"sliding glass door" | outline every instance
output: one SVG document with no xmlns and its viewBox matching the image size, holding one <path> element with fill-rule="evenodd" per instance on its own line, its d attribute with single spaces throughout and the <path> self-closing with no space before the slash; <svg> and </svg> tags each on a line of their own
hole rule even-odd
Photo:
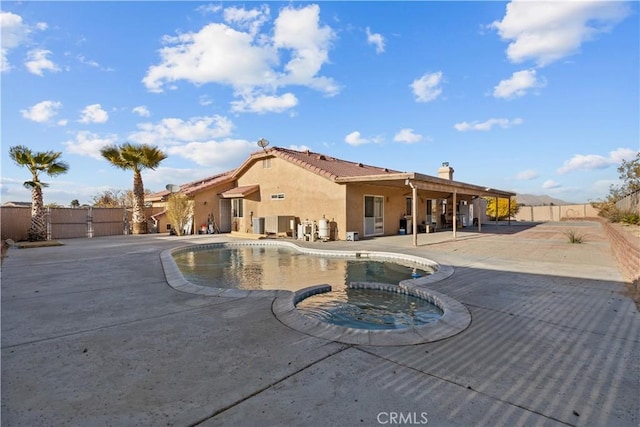
<svg viewBox="0 0 640 427">
<path fill-rule="evenodd" d="M 364 211 L 364 236 L 384 235 L 384 211 L 383 207 L 384 203 L 384 196 L 365 196 L 364 201 L 365 208 Z"/>
</svg>

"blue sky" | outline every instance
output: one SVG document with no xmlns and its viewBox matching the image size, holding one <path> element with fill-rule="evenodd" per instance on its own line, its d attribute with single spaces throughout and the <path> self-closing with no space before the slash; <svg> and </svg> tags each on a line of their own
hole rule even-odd
<svg viewBox="0 0 640 427">
<path fill-rule="evenodd" d="M 45 203 L 69 204 L 74 198 L 85 204 L 104 190 L 132 188 L 132 174 L 110 166 L 98 153 L 102 146 L 127 142 L 158 145 L 169 156 L 157 170 L 143 172 L 145 187 L 155 191 L 235 168 L 258 148 L 255 141 L 265 137 L 272 145 L 319 152 L 339 158 L 398 170 L 434 175 L 443 161 L 455 168 L 454 179 L 520 193 L 545 194 L 578 203 L 605 198 L 611 184 L 618 184 L 617 167 L 623 159 L 632 159 L 639 149 L 639 39 L 638 2 L 368 2 L 9 2 L 1 2 L 2 45 L 1 108 L 2 165 L 0 193 L 3 201 L 30 201 L 30 192 L 21 185 L 30 175 L 7 158 L 10 145 L 25 145 L 36 151 L 61 151 L 70 168 L 68 174 L 43 180 L 51 184 L 44 192 Z"/>
</svg>

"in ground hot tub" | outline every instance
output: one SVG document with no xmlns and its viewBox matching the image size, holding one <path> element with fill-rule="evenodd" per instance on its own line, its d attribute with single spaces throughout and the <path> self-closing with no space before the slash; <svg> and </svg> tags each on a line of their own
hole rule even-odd
<svg viewBox="0 0 640 427">
<path fill-rule="evenodd" d="M 315 309 L 310 309 L 305 300 L 311 301 L 319 295 L 331 293 L 331 285 L 322 285 L 310 287 L 295 292 L 293 296 L 280 296 L 274 301 L 273 312 L 280 321 L 292 328 L 313 336 L 350 344 L 377 345 L 409 345 L 436 341 L 456 335 L 468 327 L 471 321 L 470 313 L 462 304 L 452 298 L 435 291 L 408 285 L 393 285 L 363 282 L 350 284 L 349 288 L 360 293 L 351 304 L 357 307 L 361 302 L 364 307 L 349 308 L 336 315 L 330 313 L 334 308 L 330 297 L 327 304 L 320 303 L 321 313 L 319 316 Z M 379 306 L 366 306 L 373 300 L 384 301 Z M 402 310 L 394 310 L 389 307 L 403 307 Z M 415 313 L 419 306 L 423 313 Z"/>
</svg>

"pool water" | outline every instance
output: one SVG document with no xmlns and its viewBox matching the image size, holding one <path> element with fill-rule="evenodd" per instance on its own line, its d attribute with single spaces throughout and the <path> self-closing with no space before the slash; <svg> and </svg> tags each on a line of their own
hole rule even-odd
<svg viewBox="0 0 640 427">
<path fill-rule="evenodd" d="M 274 290 L 281 289 L 294 291 L 310 286 L 321 284 L 330 284 L 335 291 L 344 290 L 349 282 L 372 282 L 396 284 L 403 280 L 432 274 L 428 267 L 410 263 L 404 264 L 382 260 L 324 256 L 303 254 L 285 247 L 249 246 L 241 246 L 181 252 L 174 255 L 174 260 L 186 280 L 197 285 L 221 288 L 230 288 L 250 290 Z"/>
<path fill-rule="evenodd" d="M 400 329 L 427 324 L 437 320 L 443 315 L 443 311 L 435 305 L 423 299 L 409 295 L 381 290 L 344 288 L 340 290 L 314 295 L 299 302 L 296 307 L 304 315 L 341 326 L 363 329 Z"/>
</svg>

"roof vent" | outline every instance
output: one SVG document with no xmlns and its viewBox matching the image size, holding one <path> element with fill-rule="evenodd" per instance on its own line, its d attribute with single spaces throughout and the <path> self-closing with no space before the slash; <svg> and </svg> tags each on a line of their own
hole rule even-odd
<svg viewBox="0 0 640 427">
<path fill-rule="evenodd" d="M 321 154 L 320 156 L 319 154 L 317 158 L 320 160 L 326 160 L 326 157 L 325 156 Z"/>
<path fill-rule="evenodd" d="M 385 173 L 386 172 L 389 172 L 389 169 L 388 168 L 384 168 Z"/>
<path fill-rule="evenodd" d="M 311 150 L 307 149 L 303 152 L 308 156 L 310 155 L 310 151 Z"/>
<path fill-rule="evenodd" d="M 358 163 L 359 168 L 360 167 L 364 167 L 365 166 L 361 163 Z"/>
</svg>

